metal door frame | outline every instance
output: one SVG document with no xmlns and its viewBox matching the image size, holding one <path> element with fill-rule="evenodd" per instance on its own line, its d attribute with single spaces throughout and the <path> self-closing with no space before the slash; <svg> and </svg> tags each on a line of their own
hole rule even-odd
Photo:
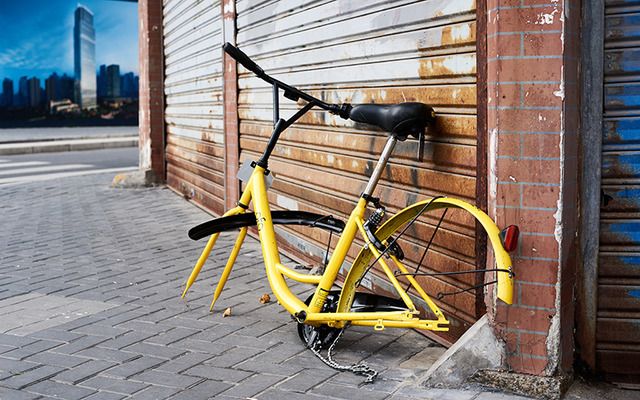
<svg viewBox="0 0 640 400">
<path fill-rule="evenodd" d="M 604 0 L 588 0 L 583 2 L 582 13 L 581 46 L 581 90 L 580 101 L 581 105 L 580 150 L 580 205 L 579 228 L 580 260 L 577 271 L 576 338 L 577 361 L 583 363 L 591 373 L 596 370 L 596 330 L 598 295 L 598 276 L 600 225 L 601 179 L 603 107 L 604 81 L 604 41 L 605 15 Z"/>
</svg>

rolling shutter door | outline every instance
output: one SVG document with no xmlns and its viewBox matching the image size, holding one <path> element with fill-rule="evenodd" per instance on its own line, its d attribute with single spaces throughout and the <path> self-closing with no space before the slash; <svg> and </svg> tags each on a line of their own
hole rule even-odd
<svg viewBox="0 0 640 400">
<path fill-rule="evenodd" d="M 412 139 L 399 143 L 376 193 L 392 213 L 418 200 L 437 195 L 457 197 L 475 204 L 476 190 L 476 14 L 474 1 L 382 1 L 352 2 L 330 1 L 257 1 L 239 0 L 237 4 L 237 44 L 272 76 L 330 102 L 371 103 L 395 103 L 415 100 L 433 105 L 438 115 L 438 125 L 427 139 L 424 162 L 416 161 L 417 143 Z M 363 189 L 387 138 L 385 134 L 317 110 L 311 112 L 282 135 L 270 161 L 270 168 L 277 176 L 269 195 L 274 208 L 295 209 L 329 214 L 346 219 Z M 264 148 L 272 128 L 271 88 L 262 81 L 239 67 L 239 105 L 241 162 L 256 159 Z M 475 268 L 475 225 L 473 220 L 459 211 L 450 211 L 433 244 L 429 266 L 435 270 L 445 271 Z M 468 292 L 446 298 L 440 304 L 452 321 L 451 331 L 444 336 L 445 341 L 454 342 L 477 318 L 475 293 Z M 307 260 L 318 260 L 326 244 L 329 234 L 302 229 L 278 227 L 278 234 L 287 244 L 286 249 Z M 470 287 L 474 276 L 422 280 L 430 295 Z M 428 223 L 417 225 L 410 234 L 424 242 L 438 221 L 435 215 Z M 286 118 L 302 106 L 280 97 L 281 117 Z M 420 256 L 417 249 L 404 249 L 412 265 Z"/>
<path fill-rule="evenodd" d="M 222 27 L 220 2 L 211 0 L 165 0 L 163 10 L 164 53 L 165 71 L 165 108 L 167 180 L 168 185 L 216 213 L 224 213 L 224 149 L 222 91 Z"/>
<path fill-rule="evenodd" d="M 640 1 L 609 1 L 605 3 L 604 110 L 603 121 L 602 190 L 600 236 L 600 254 L 598 278 L 598 309 L 596 329 L 596 368 L 613 380 L 627 380 L 630 373 L 636 382 L 640 374 L 640 119 Z"/>
</svg>

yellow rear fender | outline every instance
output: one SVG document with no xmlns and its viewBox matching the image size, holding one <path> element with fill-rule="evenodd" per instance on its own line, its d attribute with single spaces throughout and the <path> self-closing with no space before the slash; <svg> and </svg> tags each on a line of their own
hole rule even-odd
<svg viewBox="0 0 640 400">
<path fill-rule="evenodd" d="M 380 240 L 384 241 L 406 223 L 420 213 L 425 205 L 429 204 L 424 212 L 445 208 L 454 208 L 463 209 L 473 215 L 480 223 L 486 232 L 493 249 L 498 269 L 506 270 L 511 272 L 497 272 L 497 290 L 498 298 L 508 304 L 512 304 L 513 298 L 513 279 L 511 258 L 504 248 L 500 236 L 500 230 L 491 218 L 481 210 L 474 206 L 461 200 L 443 197 L 432 200 L 430 199 L 418 202 L 400 211 L 386 222 L 377 230 L 376 235 Z M 373 259 L 373 254 L 369 249 L 363 248 L 354 261 L 348 273 L 343 286 L 337 312 L 345 312 L 349 311 L 353 302 L 357 284 Z M 455 247 L 455 242 L 450 245 Z"/>
</svg>

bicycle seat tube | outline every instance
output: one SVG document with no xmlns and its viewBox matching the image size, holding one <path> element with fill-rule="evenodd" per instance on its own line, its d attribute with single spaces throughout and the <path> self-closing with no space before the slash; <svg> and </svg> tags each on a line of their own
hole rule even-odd
<svg viewBox="0 0 640 400">
<path fill-rule="evenodd" d="M 397 142 L 397 138 L 394 136 L 390 136 L 388 139 L 380 157 L 372 174 L 361 196 L 371 196 L 385 168 L 392 153 Z"/>
</svg>

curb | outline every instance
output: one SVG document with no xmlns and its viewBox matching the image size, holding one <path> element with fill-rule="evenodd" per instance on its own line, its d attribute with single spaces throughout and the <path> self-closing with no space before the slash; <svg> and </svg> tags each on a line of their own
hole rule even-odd
<svg viewBox="0 0 640 400">
<path fill-rule="evenodd" d="M 127 137 L 88 139 L 56 140 L 52 141 L 27 142 L 0 144 L 0 155 L 13 155 L 37 153 L 77 151 L 129 147 L 138 147 L 139 136 L 129 136 Z"/>
</svg>

